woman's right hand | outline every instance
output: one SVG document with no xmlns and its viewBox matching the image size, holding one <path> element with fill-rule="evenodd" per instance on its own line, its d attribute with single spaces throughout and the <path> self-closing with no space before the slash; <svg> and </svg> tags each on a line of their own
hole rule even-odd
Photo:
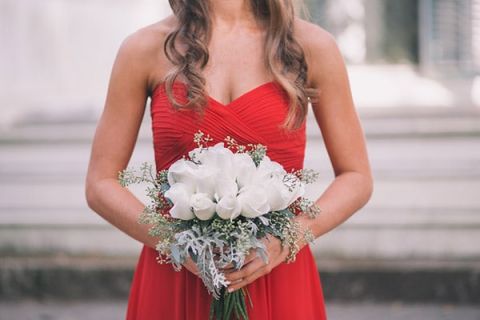
<svg viewBox="0 0 480 320">
<path fill-rule="evenodd" d="M 187 257 L 182 265 L 188 270 L 192 273 L 197 276 L 199 276 L 199 271 L 195 263 L 191 258 L 192 257 Z"/>
</svg>

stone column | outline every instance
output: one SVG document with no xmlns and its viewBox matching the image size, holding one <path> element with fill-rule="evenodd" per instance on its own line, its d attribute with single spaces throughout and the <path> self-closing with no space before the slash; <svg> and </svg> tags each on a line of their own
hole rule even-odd
<svg viewBox="0 0 480 320">
<path fill-rule="evenodd" d="M 474 79 L 480 75 L 480 56 L 479 52 L 480 30 L 478 26 L 480 19 L 480 0 L 461 0 L 457 1 L 443 0 L 420 0 L 419 6 L 420 10 L 420 23 L 419 27 L 420 39 L 420 65 L 423 73 L 436 78 L 446 83 L 455 94 L 457 107 L 470 107 L 474 104 L 472 100 L 474 95 L 473 88 Z"/>
<path fill-rule="evenodd" d="M 365 0 L 329 0 L 326 7 L 330 28 L 335 35 L 339 46 L 348 62 L 357 64 L 365 62 L 366 52 L 366 38 L 365 15 Z"/>
</svg>

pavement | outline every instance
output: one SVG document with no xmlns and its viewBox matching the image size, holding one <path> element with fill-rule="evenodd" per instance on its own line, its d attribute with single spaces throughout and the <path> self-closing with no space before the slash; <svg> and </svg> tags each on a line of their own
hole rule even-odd
<svg viewBox="0 0 480 320">
<path fill-rule="evenodd" d="M 480 320 L 480 306 L 437 304 L 411 304 L 391 303 L 387 304 L 369 303 L 354 303 L 326 302 L 328 320 L 335 320 L 447 320 Z M 0 303 L 0 320 L 114 320 L 125 319 L 126 304 L 124 301 L 84 302 L 63 303 L 55 302 L 46 302 L 42 303 L 30 301 L 31 302 L 12 303 L 8 304 Z"/>
</svg>

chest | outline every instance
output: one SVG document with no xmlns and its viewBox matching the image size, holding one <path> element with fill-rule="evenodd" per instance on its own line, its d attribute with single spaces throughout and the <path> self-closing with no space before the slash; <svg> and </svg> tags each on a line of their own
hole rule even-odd
<svg viewBox="0 0 480 320">
<path fill-rule="evenodd" d="M 206 80 L 206 88 L 210 96 L 226 105 L 251 89 L 261 84 L 272 80 L 272 76 L 265 66 L 265 56 L 263 38 L 241 35 L 234 39 L 230 36 L 219 38 L 213 38 L 209 44 L 209 60 L 207 65 L 202 72 Z"/>
</svg>

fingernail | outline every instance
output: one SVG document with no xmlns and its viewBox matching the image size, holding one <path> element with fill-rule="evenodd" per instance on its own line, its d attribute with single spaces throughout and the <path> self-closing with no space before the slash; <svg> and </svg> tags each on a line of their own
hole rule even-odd
<svg viewBox="0 0 480 320">
<path fill-rule="evenodd" d="M 228 292 L 230 293 L 234 291 L 234 289 L 232 288 L 228 288 Z"/>
</svg>

